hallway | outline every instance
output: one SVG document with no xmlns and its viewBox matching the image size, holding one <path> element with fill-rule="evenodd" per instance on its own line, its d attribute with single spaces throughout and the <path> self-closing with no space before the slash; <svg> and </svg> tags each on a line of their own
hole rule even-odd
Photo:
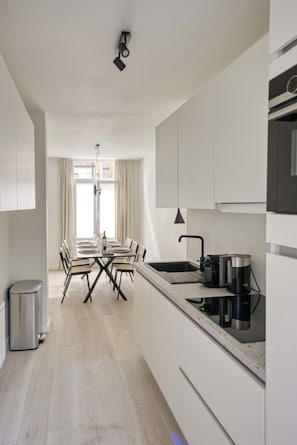
<svg viewBox="0 0 297 445">
<path fill-rule="evenodd" d="M 60 272 L 51 272 L 49 279 L 49 315 L 51 319 L 51 331 L 42 345 L 35 351 L 8 352 L 3 366 L 0 372 L 0 445 L 147 445 L 181 445 L 186 443 L 165 401 L 133 340 L 132 331 L 133 287 L 129 279 L 124 280 L 124 289 L 129 301 L 117 300 L 108 280 L 104 277 L 99 281 L 93 296 L 93 304 L 82 304 L 86 291 L 86 283 L 78 277 L 73 278 L 63 305 L 60 304 L 64 275 Z"/>
</svg>

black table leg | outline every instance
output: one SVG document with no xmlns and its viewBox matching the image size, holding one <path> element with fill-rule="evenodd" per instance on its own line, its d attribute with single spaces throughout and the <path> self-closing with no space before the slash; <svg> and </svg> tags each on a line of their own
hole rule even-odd
<svg viewBox="0 0 297 445">
<path fill-rule="evenodd" d="M 91 297 L 93 291 L 103 271 L 105 271 L 111 281 L 113 285 L 118 291 L 119 295 L 126 301 L 128 300 L 118 285 L 115 281 L 109 269 L 109 265 L 113 262 L 113 258 L 109 258 L 107 262 L 105 264 L 104 261 L 100 258 L 95 257 L 97 258 L 94 258 L 100 269 L 88 293 L 83 302 L 86 303 Z"/>
</svg>

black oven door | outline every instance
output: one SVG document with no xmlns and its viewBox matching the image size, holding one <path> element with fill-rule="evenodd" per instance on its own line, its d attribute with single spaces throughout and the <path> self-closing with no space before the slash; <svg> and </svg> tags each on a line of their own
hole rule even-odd
<svg viewBox="0 0 297 445">
<path fill-rule="evenodd" d="M 268 126 L 268 164 L 267 187 L 267 210 L 282 213 L 297 213 L 297 112 L 292 113 L 269 121 Z"/>
</svg>

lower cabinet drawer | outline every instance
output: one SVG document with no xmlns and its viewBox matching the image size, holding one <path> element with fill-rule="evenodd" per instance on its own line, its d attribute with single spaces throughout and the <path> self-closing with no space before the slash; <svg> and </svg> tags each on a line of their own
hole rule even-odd
<svg viewBox="0 0 297 445">
<path fill-rule="evenodd" d="M 179 324 L 179 366 L 183 371 L 224 429 L 236 445 L 264 445 L 264 407 L 265 389 L 263 384 L 255 378 L 226 351 L 206 334 L 206 333 L 187 317 L 180 317 Z"/>
<path fill-rule="evenodd" d="M 180 370 L 178 378 L 178 422 L 189 445 L 195 445 L 199 444 L 204 445 L 226 445 L 235 444 L 230 439 L 220 424 L 196 391 L 182 371 Z"/>
</svg>

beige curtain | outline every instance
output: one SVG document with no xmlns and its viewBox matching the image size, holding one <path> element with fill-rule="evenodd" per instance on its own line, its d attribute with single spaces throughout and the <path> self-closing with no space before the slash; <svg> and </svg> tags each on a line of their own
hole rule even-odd
<svg viewBox="0 0 297 445">
<path fill-rule="evenodd" d="M 73 164 L 72 160 L 68 159 L 60 159 L 60 213 L 61 217 L 60 232 L 60 245 L 64 239 L 66 239 L 70 249 L 73 245 L 74 241 L 74 224 L 73 195 Z"/>
<path fill-rule="evenodd" d="M 116 238 L 123 243 L 127 236 L 139 242 L 139 228 L 140 224 L 139 211 L 139 161 L 131 160 L 116 160 L 115 165 L 116 195 Z"/>
</svg>

